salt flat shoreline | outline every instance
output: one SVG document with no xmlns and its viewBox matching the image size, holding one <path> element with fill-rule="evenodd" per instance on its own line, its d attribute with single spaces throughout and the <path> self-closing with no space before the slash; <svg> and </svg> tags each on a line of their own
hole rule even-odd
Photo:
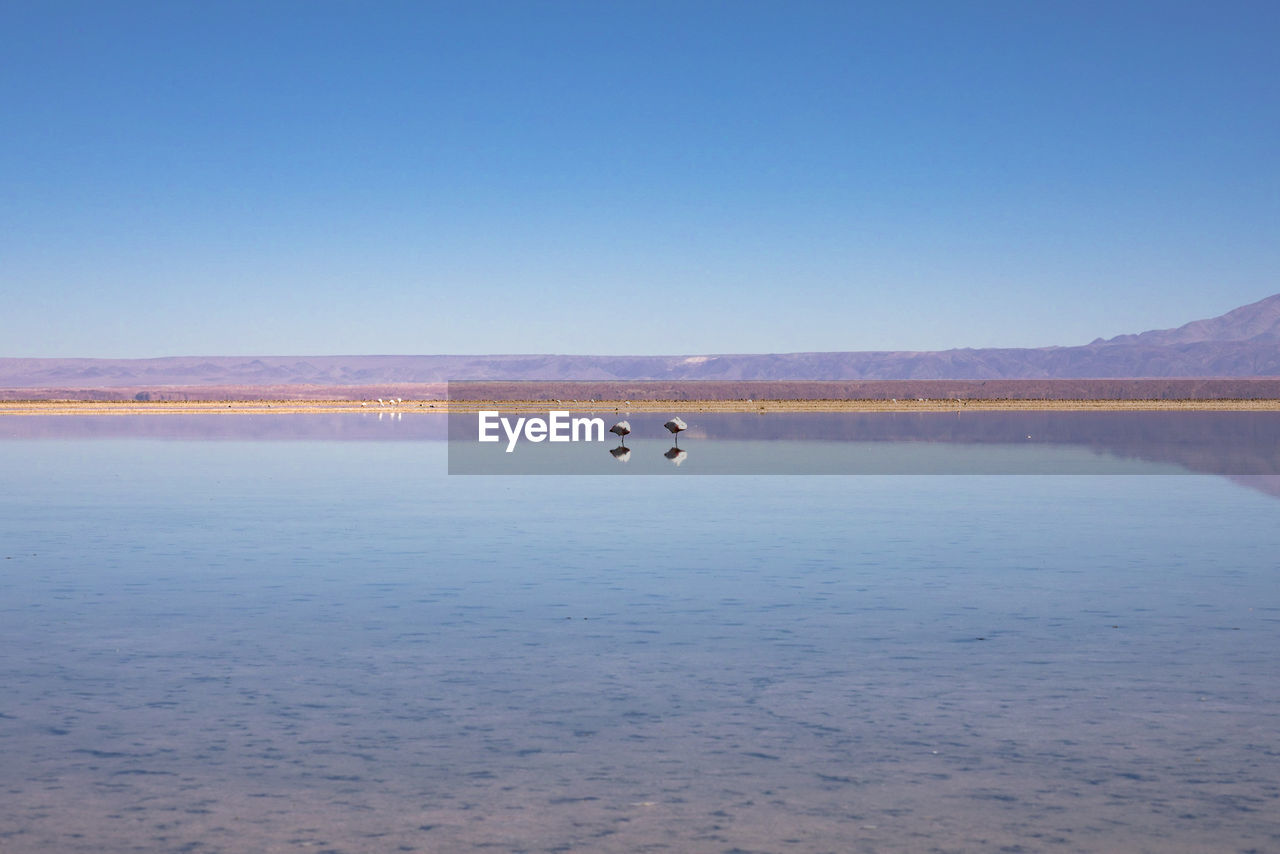
<svg viewBox="0 0 1280 854">
<path fill-rule="evenodd" d="M 1123 400 L 1099 399 L 1020 400 L 1002 399 L 937 399 L 891 400 L 863 399 L 779 400 L 653 400 L 633 401 L 611 400 L 588 401 L 504 400 L 452 401 L 436 400 L 408 400 L 392 405 L 346 400 L 177 401 L 104 401 L 52 400 L 0 402 L 0 416 L 47 415 L 131 415 L 387 413 L 439 413 L 499 410 L 506 412 L 546 412 L 553 409 L 580 412 L 724 412 L 728 413 L 869 412 L 902 413 L 975 411 L 1157 411 L 1180 412 L 1203 411 L 1280 411 L 1280 399 L 1231 400 L 1227 399 Z"/>
</svg>

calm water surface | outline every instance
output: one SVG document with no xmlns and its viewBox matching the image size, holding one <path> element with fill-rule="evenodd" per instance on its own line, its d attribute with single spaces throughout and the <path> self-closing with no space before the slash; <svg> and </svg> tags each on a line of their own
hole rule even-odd
<svg viewBox="0 0 1280 854">
<path fill-rule="evenodd" d="M 221 424 L 208 439 L 93 437 L 81 429 L 42 439 L 14 427 L 0 449 L 0 852 L 75 851 L 696 851 L 1280 851 L 1279 499 L 1223 478 L 1207 476 L 513 477 L 446 477 L 444 441 L 379 441 L 352 428 L 356 441 L 273 440 L 260 421 L 240 441 Z"/>
</svg>

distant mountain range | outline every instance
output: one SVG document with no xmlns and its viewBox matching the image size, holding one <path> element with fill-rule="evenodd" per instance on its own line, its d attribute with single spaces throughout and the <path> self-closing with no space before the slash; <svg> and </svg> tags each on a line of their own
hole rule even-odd
<svg viewBox="0 0 1280 854">
<path fill-rule="evenodd" d="M 1068 347 L 956 349 L 939 351 L 827 352 L 771 354 L 644 356 L 505 355 L 174 357 L 146 359 L 0 358 L 0 389 L 67 390 L 232 387 L 368 387 L 439 383 L 451 380 L 676 381 L 1030 380 L 1095 378 L 1280 377 L 1280 298 L 1278 294 L 1214 318 L 1192 322 L 1175 329 L 1149 331 Z"/>
</svg>

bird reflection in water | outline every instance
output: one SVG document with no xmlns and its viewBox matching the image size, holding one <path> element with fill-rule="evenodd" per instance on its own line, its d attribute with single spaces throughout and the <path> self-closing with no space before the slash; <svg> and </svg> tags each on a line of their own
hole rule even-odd
<svg viewBox="0 0 1280 854">
<path fill-rule="evenodd" d="M 610 427 L 608 431 L 620 437 L 620 445 L 616 448 L 610 450 L 610 454 L 617 460 L 624 463 L 629 461 L 631 450 L 625 446 L 626 437 L 631 431 L 631 427 L 628 421 L 623 420 Z"/>
<path fill-rule="evenodd" d="M 678 467 L 684 462 L 688 456 L 688 452 L 678 447 L 674 446 L 664 453 L 664 457 Z"/>
</svg>

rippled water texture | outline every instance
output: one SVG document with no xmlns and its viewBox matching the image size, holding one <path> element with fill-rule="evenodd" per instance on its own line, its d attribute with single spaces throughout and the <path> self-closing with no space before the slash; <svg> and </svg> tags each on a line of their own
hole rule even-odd
<svg viewBox="0 0 1280 854">
<path fill-rule="evenodd" d="M 398 433 L 372 434 L 353 420 L 309 434 L 288 416 L 246 423 L 212 418 L 201 439 L 147 422 L 152 432 L 63 422 L 53 433 L 5 422 L 0 451 L 0 843 L 1 852 L 250 851 L 833 851 L 1280 851 L 1279 499 L 1214 476 L 556 477 L 446 477 L 444 431 L 421 421 Z"/>
</svg>

